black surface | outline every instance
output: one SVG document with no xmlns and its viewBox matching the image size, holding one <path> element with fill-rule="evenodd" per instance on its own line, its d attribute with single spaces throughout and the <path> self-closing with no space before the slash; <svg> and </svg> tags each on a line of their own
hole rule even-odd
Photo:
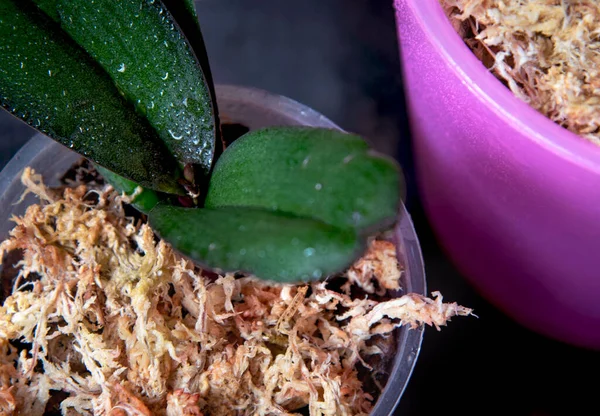
<svg viewBox="0 0 600 416">
<path fill-rule="evenodd" d="M 396 413 L 404 415 L 553 415 L 600 414 L 596 399 L 599 391 L 600 353 L 568 346 L 537 335 L 515 324 L 477 295 L 453 267 L 440 249 L 419 205 L 410 158 L 409 135 L 404 108 L 392 0 L 308 0 L 296 2 L 280 0 L 201 0 L 197 4 L 214 75 L 217 82 L 244 84 L 262 88 L 291 97 L 318 110 L 346 129 L 367 136 L 378 149 L 399 158 L 409 179 L 409 207 L 423 248 L 429 289 L 442 291 L 446 299 L 474 308 L 479 318 L 457 318 L 439 332 L 428 327 L 415 371 Z M 0 113 L 0 162 L 3 166 L 25 141 L 29 130 Z"/>
</svg>

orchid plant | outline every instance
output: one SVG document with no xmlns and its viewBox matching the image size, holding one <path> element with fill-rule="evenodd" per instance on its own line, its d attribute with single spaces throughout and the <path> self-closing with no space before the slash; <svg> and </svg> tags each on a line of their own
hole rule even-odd
<svg viewBox="0 0 600 416">
<path fill-rule="evenodd" d="M 207 54 L 192 0 L 0 0 L 0 101 L 5 109 L 46 135 L 88 158 L 114 188 L 131 196 L 133 205 L 146 215 L 154 231 L 177 250 L 204 267 L 219 271 L 243 271 L 264 279 L 291 282 L 323 278 L 344 270 L 364 252 L 369 237 L 390 229 L 396 221 L 404 184 L 400 168 L 394 160 L 373 151 L 363 138 L 336 130 L 302 127 L 274 127 L 248 132 L 227 147 L 222 140 L 216 100 Z"/>
</svg>

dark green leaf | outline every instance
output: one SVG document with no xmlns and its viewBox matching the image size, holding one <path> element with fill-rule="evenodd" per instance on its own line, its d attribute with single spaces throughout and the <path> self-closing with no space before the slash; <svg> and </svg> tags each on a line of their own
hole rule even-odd
<svg viewBox="0 0 600 416">
<path fill-rule="evenodd" d="M 222 155 L 215 166 L 206 201 L 206 207 L 237 206 L 257 207 L 291 214 L 297 216 L 314 218 L 341 228 L 352 227 L 374 231 L 385 229 L 394 223 L 398 212 L 402 183 L 401 171 L 393 160 L 374 153 L 360 137 L 334 130 L 302 127 L 274 127 L 248 133 L 233 143 Z"/>
<path fill-rule="evenodd" d="M 38 6 L 41 9 L 51 18 L 56 22 L 59 22 L 60 17 L 58 12 L 57 5 L 58 0 L 35 0 L 35 2 Z"/>
<path fill-rule="evenodd" d="M 208 209 L 204 208 L 196 209 L 182 208 L 159 204 L 151 212 L 149 216 L 150 224 L 159 236 L 171 244 L 177 251 L 210 268 L 225 271 L 244 271 L 264 279 L 288 282 L 316 279 L 344 270 L 363 250 L 355 231 L 351 229 L 340 229 L 312 219 L 290 217 L 283 214 L 258 209 L 232 208 Z"/>
<path fill-rule="evenodd" d="M 216 94 L 208 57 L 195 6 L 194 0 L 162 0 L 162 2 L 173 17 L 179 27 L 183 32 L 194 52 L 201 66 L 211 98 L 214 121 L 216 127 L 215 132 L 215 152 L 214 159 L 218 158 L 223 148 L 222 135 L 216 98 Z"/>
<path fill-rule="evenodd" d="M 185 36 L 201 66 L 208 87 L 210 91 L 216 116 L 218 112 L 216 108 L 214 85 L 208 57 L 195 6 L 193 0 L 162 0 L 162 3 L 170 13 L 180 29 Z"/>
<path fill-rule="evenodd" d="M 136 195 L 132 202 L 133 206 L 140 211 L 147 214 L 161 200 L 158 194 L 152 190 L 142 187 L 138 184 L 112 172 L 96 164 L 95 167 L 103 178 L 119 192 L 124 193 L 130 196 L 137 192 L 139 187 L 142 190 Z"/>
<path fill-rule="evenodd" d="M 180 192 L 176 180 L 177 165 L 153 130 L 120 95 L 110 79 L 84 52 L 34 5 L 27 1 L 0 0 L 0 97 L 2 106 L 37 129 L 101 165 L 147 187 L 167 192 Z"/>
<path fill-rule="evenodd" d="M 196 9 L 194 4 L 194 0 L 176 0 L 179 2 L 183 1 L 183 2 L 188 10 L 188 14 L 195 17 L 196 19 Z M 166 4 L 166 0 L 162 2 Z"/>
<path fill-rule="evenodd" d="M 201 66 L 189 43 L 169 12 L 159 1 L 137 0 L 97 0 L 93 1 L 69 0 L 55 0 L 62 28 L 102 66 L 125 96 L 146 117 L 170 150 L 183 165 L 189 163 L 199 165 L 204 174 L 208 174 L 212 164 L 215 146 L 215 122 L 210 91 Z"/>
</svg>

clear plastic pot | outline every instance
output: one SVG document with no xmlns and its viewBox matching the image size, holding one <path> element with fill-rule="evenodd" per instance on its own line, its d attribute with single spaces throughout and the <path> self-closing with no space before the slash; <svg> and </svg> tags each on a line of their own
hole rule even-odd
<svg viewBox="0 0 600 416">
<path fill-rule="evenodd" d="M 15 225 L 10 220 L 11 216 L 23 214 L 27 206 L 37 201 L 35 197 L 29 196 L 21 203 L 17 203 L 24 190 L 19 178 L 22 171 L 27 165 L 43 175 L 45 183 L 49 185 L 58 185 L 60 176 L 81 156 L 41 134 L 35 134 L 19 151 L 0 173 L 0 238 L 6 238 L 9 231 Z M 324 116 L 307 107 L 288 98 L 272 94 L 262 90 L 237 86 L 219 85 L 216 89 L 222 123 L 240 123 L 252 129 L 276 125 L 302 125 L 332 128 L 339 128 Z M 397 332 L 397 353 L 393 360 L 391 372 L 386 386 L 374 408 L 372 415 L 382 416 L 391 414 L 399 401 L 414 368 L 419 352 L 423 335 L 423 328 L 413 330 L 403 326 Z M 406 268 L 401 281 L 404 291 L 425 294 L 426 287 L 424 270 L 420 247 L 409 215 L 402 206 L 396 231 L 399 258 Z"/>
</svg>

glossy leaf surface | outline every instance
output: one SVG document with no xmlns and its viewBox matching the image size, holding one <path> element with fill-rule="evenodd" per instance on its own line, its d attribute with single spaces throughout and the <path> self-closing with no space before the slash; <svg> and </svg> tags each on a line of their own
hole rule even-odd
<svg viewBox="0 0 600 416">
<path fill-rule="evenodd" d="M 302 217 L 313 218 L 341 228 L 351 227 L 372 232 L 388 228 L 396 221 L 403 185 L 401 173 L 395 161 L 374 153 L 362 138 L 335 130 L 303 127 L 274 127 L 247 133 L 228 147 L 216 164 L 211 180 L 205 206 L 213 208 L 225 206 L 256 207 Z"/>
<path fill-rule="evenodd" d="M 67 36 L 45 15 L 32 3 L 13 0 L 0 0 L 0 100 L 3 107 L 35 128 L 97 163 L 147 187 L 167 192 L 180 192 L 176 181 L 177 165 L 153 129 L 121 96 L 109 77 Z"/>
<path fill-rule="evenodd" d="M 193 0 L 162 0 L 162 4 L 164 5 L 175 20 L 179 28 L 184 34 L 192 49 L 201 67 L 211 100 L 212 110 L 212 115 L 214 119 L 215 130 L 213 163 L 220 155 L 223 149 L 222 133 L 220 123 L 219 113 L 216 98 L 216 93 L 208 56 L 195 5 Z"/>
<path fill-rule="evenodd" d="M 61 27 L 103 67 L 123 94 L 151 124 L 182 166 L 189 163 L 197 164 L 206 175 L 211 168 L 215 147 L 215 122 L 213 104 L 203 69 L 195 55 L 190 44 L 171 14 L 160 1 L 136 0 L 97 0 L 93 1 L 67 0 L 34 0 L 50 15 L 58 15 Z M 188 6 L 180 0 L 176 3 L 179 13 L 190 19 Z"/>
<path fill-rule="evenodd" d="M 340 229 L 313 219 L 293 217 L 279 213 L 256 209 L 229 207 L 214 209 L 201 208 L 197 209 L 176 207 L 159 204 L 151 212 L 149 216 L 150 224 L 160 237 L 167 241 L 178 251 L 205 266 L 222 271 L 244 271 L 265 279 L 286 282 L 317 279 L 342 270 L 350 265 L 363 249 L 355 231 L 351 229 Z"/>
</svg>

